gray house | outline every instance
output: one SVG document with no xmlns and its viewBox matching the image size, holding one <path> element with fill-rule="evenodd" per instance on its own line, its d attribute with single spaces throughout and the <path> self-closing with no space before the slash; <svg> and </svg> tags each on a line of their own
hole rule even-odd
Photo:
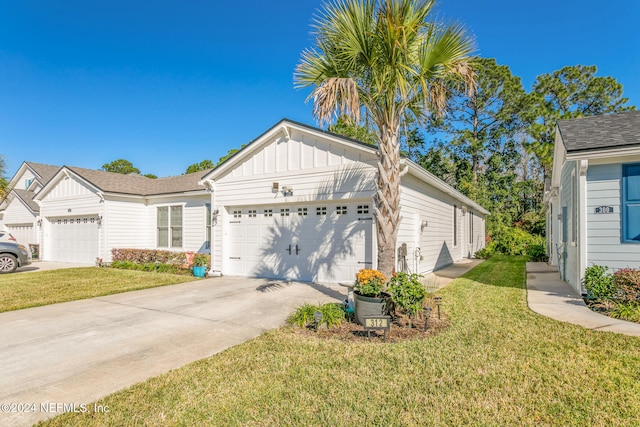
<svg viewBox="0 0 640 427">
<path fill-rule="evenodd" d="M 545 194 L 547 225 L 547 250 L 551 264 L 559 266 L 560 276 L 580 292 L 584 292 L 583 281 L 585 269 L 592 265 L 602 265 L 614 270 L 627 267 L 640 268 L 640 110 L 613 114 L 558 121 L 557 126 L 551 186 Z"/>
</svg>

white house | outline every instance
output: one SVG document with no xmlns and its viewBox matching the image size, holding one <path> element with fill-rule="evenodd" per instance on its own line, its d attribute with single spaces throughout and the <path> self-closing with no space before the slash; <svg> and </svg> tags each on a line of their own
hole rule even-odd
<svg viewBox="0 0 640 427">
<path fill-rule="evenodd" d="M 640 110 L 613 114 L 558 121 L 557 126 L 551 186 L 545 195 L 547 222 L 547 248 L 551 264 L 558 265 L 561 277 L 580 292 L 584 292 L 583 281 L 585 269 L 592 265 L 604 265 L 614 270 L 627 267 L 640 268 Z"/>
<path fill-rule="evenodd" d="M 153 179 L 134 174 L 126 175 L 67 166 L 61 167 L 25 162 L 11 181 L 12 189 L 2 208 L 3 216 L 2 223 L 22 244 L 39 245 L 40 259 L 46 260 L 92 264 L 99 258 L 110 262 L 112 248 L 145 248 L 181 251 L 209 252 L 210 194 L 199 182 L 205 172 L 166 178 Z M 27 188 L 20 188 L 23 181 Z"/>
<path fill-rule="evenodd" d="M 282 120 L 223 164 L 206 175 L 202 181 L 211 191 L 211 204 L 213 208 L 212 245 L 212 274 L 271 277 L 320 282 L 350 281 L 361 268 L 376 268 L 376 240 L 373 216 L 373 202 L 376 168 L 376 151 L 374 147 L 289 120 Z M 401 185 L 401 221 L 398 240 L 398 270 L 426 273 L 472 255 L 485 245 L 485 222 L 486 210 L 411 161 L 404 160 Z"/>
<path fill-rule="evenodd" d="M 141 248 L 212 253 L 211 274 L 268 277 L 320 282 L 351 281 L 361 268 L 375 268 L 377 251 L 373 210 L 374 180 L 376 172 L 376 151 L 374 147 L 289 120 L 282 120 L 216 169 L 194 174 L 155 179 L 66 166 L 62 167 L 25 163 L 13 179 L 14 188 L 2 209 L 4 226 L 14 231 L 20 223 L 30 230 L 17 238 L 24 243 L 40 245 L 40 259 L 94 264 L 97 257 L 110 262 L 112 248 Z M 467 257 L 484 247 L 486 210 L 411 161 L 404 160 L 401 185 L 401 223 L 398 236 L 398 270 L 426 273 Z M 30 181 L 27 188 L 18 188 L 17 183 Z"/>
</svg>

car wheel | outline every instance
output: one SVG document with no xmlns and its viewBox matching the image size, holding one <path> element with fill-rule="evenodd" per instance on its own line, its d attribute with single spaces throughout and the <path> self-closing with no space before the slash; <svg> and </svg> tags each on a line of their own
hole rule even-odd
<svg viewBox="0 0 640 427">
<path fill-rule="evenodd" d="M 15 271 L 18 266 L 17 258 L 10 254 L 0 254 L 0 274 L 11 273 Z"/>
</svg>

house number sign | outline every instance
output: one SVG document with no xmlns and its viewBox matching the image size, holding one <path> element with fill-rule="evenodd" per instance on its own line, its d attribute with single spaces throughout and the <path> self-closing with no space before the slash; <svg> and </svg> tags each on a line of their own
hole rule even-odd
<svg viewBox="0 0 640 427">
<path fill-rule="evenodd" d="M 595 214 L 607 214 L 614 213 L 614 208 L 611 206 L 601 206 L 599 207 L 595 207 Z"/>
<path fill-rule="evenodd" d="M 369 315 L 371 316 L 364 316 L 365 323 L 364 326 L 365 330 L 390 330 L 390 316 L 375 316 Z"/>
</svg>

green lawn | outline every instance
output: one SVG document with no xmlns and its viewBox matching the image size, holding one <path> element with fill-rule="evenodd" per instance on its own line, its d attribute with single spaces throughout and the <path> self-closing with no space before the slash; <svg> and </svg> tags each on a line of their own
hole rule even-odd
<svg viewBox="0 0 640 427">
<path fill-rule="evenodd" d="M 161 273 L 154 273 L 106 268 L 86 267 L 37 272 L 5 274 L 0 276 L 0 312 L 8 311 L 106 295 L 196 280 L 193 276 L 183 276 Z"/>
<path fill-rule="evenodd" d="M 341 426 L 417 426 L 450 425 L 533 426 L 638 425 L 640 418 L 640 338 L 584 330 L 578 326 L 556 322 L 528 311 L 526 304 L 524 258 L 493 257 L 441 290 L 445 309 L 451 320 L 450 328 L 437 336 L 422 340 L 397 344 L 354 342 L 308 338 L 285 328 L 273 331 L 207 359 L 199 361 L 106 397 L 97 403 L 109 408 L 108 414 L 65 414 L 45 424 L 49 426 L 210 425 L 294 426 L 303 425 Z"/>
</svg>

